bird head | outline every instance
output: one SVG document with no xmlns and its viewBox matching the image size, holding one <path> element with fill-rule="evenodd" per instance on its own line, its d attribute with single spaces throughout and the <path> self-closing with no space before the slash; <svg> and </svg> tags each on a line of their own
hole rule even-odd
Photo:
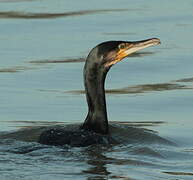
<svg viewBox="0 0 193 180">
<path fill-rule="evenodd" d="M 157 38 L 150 38 L 152 39 L 148 39 L 139 41 L 109 41 L 101 43 L 91 50 L 87 59 L 88 61 L 92 61 L 88 64 L 96 65 L 103 69 L 108 69 L 113 65 L 122 60 L 126 57 L 135 52 L 140 50 L 151 46 L 160 44 L 160 40 Z"/>
</svg>

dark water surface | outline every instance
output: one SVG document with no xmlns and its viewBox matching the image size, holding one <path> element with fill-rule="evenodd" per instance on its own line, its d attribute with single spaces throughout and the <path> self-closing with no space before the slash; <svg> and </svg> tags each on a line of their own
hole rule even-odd
<svg viewBox="0 0 193 180">
<path fill-rule="evenodd" d="M 61 179 L 94 179 L 155 180 L 159 179 L 178 180 L 193 180 L 193 109 L 193 18 L 193 4 L 191 0 L 181 1 L 151 0 L 147 1 L 115 0 L 96 1 L 34 0 L 0 0 L 0 128 L 0 179 L 4 180 Z M 116 133 L 125 140 L 121 145 L 111 146 L 93 146 L 85 148 L 55 147 L 41 145 L 35 142 L 38 134 L 46 125 L 58 125 L 72 123 L 81 123 L 85 118 L 87 111 L 87 106 L 85 101 L 82 70 L 86 56 L 92 47 L 101 42 L 108 40 L 138 40 L 154 37 L 161 38 L 162 44 L 137 53 L 117 64 L 109 72 L 106 83 L 107 100 L 109 120 L 115 122 L 117 128 Z"/>
</svg>

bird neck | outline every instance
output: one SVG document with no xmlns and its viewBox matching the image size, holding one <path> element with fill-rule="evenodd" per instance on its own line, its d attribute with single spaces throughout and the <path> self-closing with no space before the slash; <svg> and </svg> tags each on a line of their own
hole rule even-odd
<svg viewBox="0 0 193 180">
<path fill-rule="evenodd" d="M 108 123 L 106 105 L 105 92 L 104 85 L 107 72 L 97 64 L 93 65 L 92 68 L 88 68 L 87 62 L 85 65 L 84 72 L 84 77 L 85 89 L 88 107 L 88 112 L 87 116 L 83 125 L 83 129 L 91 130 L 97 133 L 103 134 L 107 134 L 108 132 Z"/>
</svg>

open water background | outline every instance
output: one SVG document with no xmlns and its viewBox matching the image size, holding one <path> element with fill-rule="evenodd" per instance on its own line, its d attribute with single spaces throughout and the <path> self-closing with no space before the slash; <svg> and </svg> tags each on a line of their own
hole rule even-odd
<svg viewBox="0 0 193 180">
<path fill-rule="evenodd" d="M 6 139 L 0 140 L 0 180 L 23 179 L 27 180 L 34 179 L 122 179 L 132 179 L 147 180 L 166 179 L 170 180 L 193 179 L 193 77 L 193 0 L 182 1 L 178 0 L 173 1 L 159 0 L 155 1 L 107 0 L 92 1 L 40 0 L 0 0 L 0 130 L 1 134 L 10 133 L 24 127 L 31 127 L 52 124 L 84 122 L 87 111 L 87 106 L 82 90 L 84 89 L 83 84 L 82 70 L 84 65 L 84 60 L 91 49 L 97 44 L 107 40 L 139 40 L 154 37 L 160 38 L 162 43 L 160 46 L 148 48 L 124 60 L 116 65 L 110 70 L 106 82 L 109 121 L 118 121 L 128 123 L 140 128 L 146 128 L 158 132 L 159 136 L 176 143 L 176 146 L 169 146 L 140 142 L 136 145 L 132 144 L 112 147 L 78 148 L 71 148 L 43 147 L 39 144 Z M 32 151 L 23 152 L 26 147 L 38 147 Z"/>
</svg>

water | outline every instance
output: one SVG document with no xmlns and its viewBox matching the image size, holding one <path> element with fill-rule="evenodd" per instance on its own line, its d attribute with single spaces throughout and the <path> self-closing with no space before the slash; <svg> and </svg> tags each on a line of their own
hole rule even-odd
<svg viewBox="0 0 193 180">
<path fill-rule="evenodd" d="M 193 179 L 193 148 L 192 137 L 193 97 L 192 93 L 193 83 L 193 54 L 192 50 L 193 44 L 192 38 L 193 22 L 193 4 L 192 0 L 182 1 L 155 1 L 151 0 L 147 2 L 122 0 L 118 1 L 107 0 L 103 1 L 87 1 L 81 2 L 54 0 L 0 0 L 0 53 L 1 57 L 0 78 L 0 110 L 1 136 L 6 133 L 6 137 L 0 140 L 0 179 L 4 180 L 15 179 L 60 179 L 138 179 L 142 180 L 161 179 Z M 117 64 L 109 72 L 106 83 L 109 120 L 122 122 L 140 128 L 145 128 L 157 132 L 159 136 L 176 144 L 169 145 L 158 142 L 149 143 L 149 139 L 138 138 L 138 142 L 109 147 L 98 146 L 83 148 L 57 147 L 43 146 L 35 142 L 26 142 L 7 138 L 10 134 L 24 127 L 29 129 L 41 126 L 53 124 L 83 122 L 87 112 L 87 108 L 83 91 L 82 69 L 84 65 L 84 59 L 92 47 L 101 42 L 108 40 L 139 40 L 158 36 L 162 42 L 160 46 L 149 48 Z"/>
</svg>

